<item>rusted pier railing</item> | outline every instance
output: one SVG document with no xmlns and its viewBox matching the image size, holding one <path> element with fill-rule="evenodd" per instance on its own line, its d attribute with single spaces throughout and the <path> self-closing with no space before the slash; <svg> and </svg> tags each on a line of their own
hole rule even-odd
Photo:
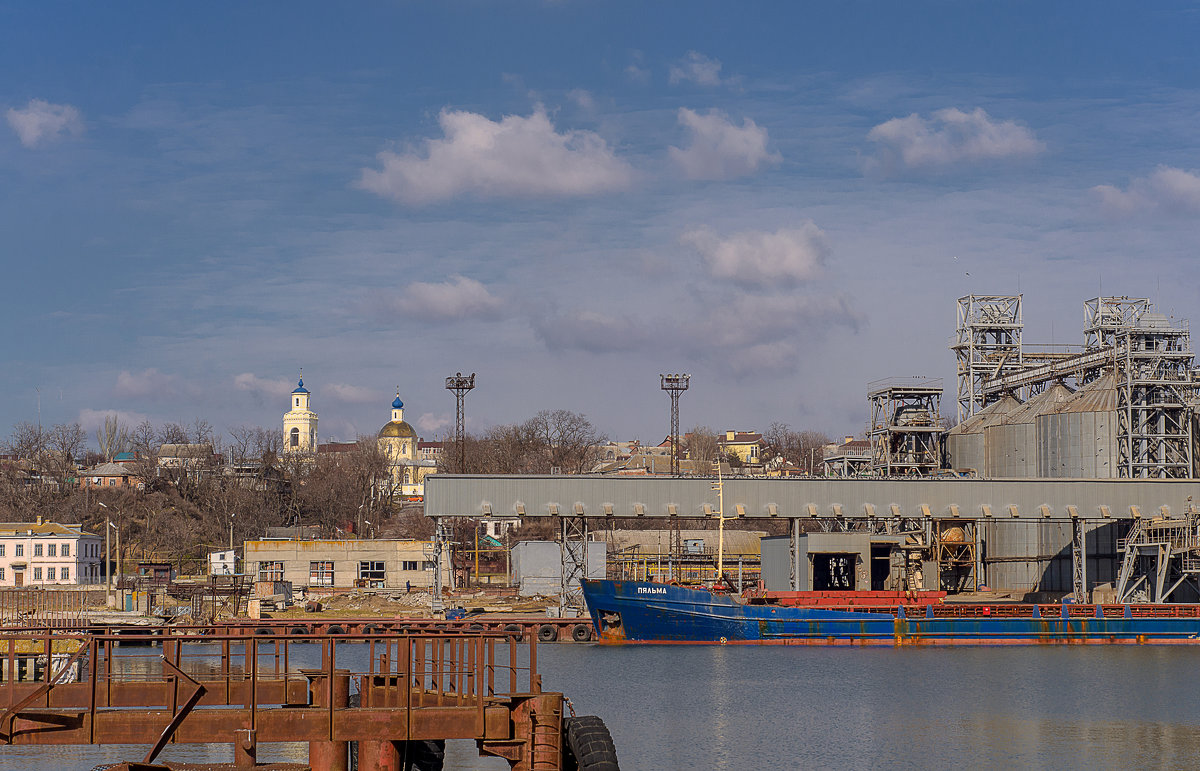
<svg viewBox="0 0 1200 771">
<path fill-rule="evenodd" d="M 296 616 L 287 618 L 255 619 L 239 618 L 199 624 L 128 624 L 91 622 L 81 616 L 73 621 L 61 620 L 55 628 L 82 633 L 106 633 L 153 638 L 164 636 L 227 635 L 367 635 L 393 632 L 413 634 L 467 633 L 486 632 L 501 633 L 508 636 L 536 636 L 540 642 L 590 642 L 596 639 L 595 631 L 589 618 L 551 618 L 535 616 L 469 616 L 454 620 L 427 618 L 394 618 L 366 617 L 332 618 L 316 616 Z M 0 625 L 10 632 L 33 632 L 48 626 L 38 622 L 15 619 Z"/>
<path fill-rule="evenodd" d="M 0 634 L 0 709 L 0 759 L 5 745 L 96 744 L 142 744 L 148 748 L 142 763 L 151 764 L 168 743 L 230 743 L 235 768 L 253 768 L 259 742 L 308 742 L 312 769 L 346 770 L 351 742 L 358 742 L 359 768 L 399 769 L 402 757 L 448 739 L 475 739 L 481 754 L 505 757 L 513 769 L 561 769 L 565 753 L 563 694 L 543 691 L 537 668 L 537 640 L 487 633 L 442 633 L 435 635 L 384 633 L 373 635 L 163 636 L 160 648 L 122 646 L 129 640 L 118 635 Z M 16 677 L 20 661 L 34 661 L 23 679 Z"/>
</svg>

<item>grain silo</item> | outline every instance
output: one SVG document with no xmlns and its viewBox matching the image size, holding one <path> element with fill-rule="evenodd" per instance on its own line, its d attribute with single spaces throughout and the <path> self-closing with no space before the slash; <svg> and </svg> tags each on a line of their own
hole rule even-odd
<svg viewBox="0 0 1200 771">
<path fill-rule="evenodd" d="M 1071 398 L 1038 416 L 1036 420 L 1039 449 L 1036 472 L 1039 477 L 1062 478 L 1112 478 L 1117 476 L 1117 394 L 1113 375 L 1109 373 L 1081 387 Z"/>
<path fill-rule="evenodd" d="M 975 470 L 979 476 L 985 475 L 985 430 L 989 426 L 998 424 L 1003 418 L 1021 405 L 1020 401 L 1008 394 L 999 400 L 990 404 L 954 427 L 947 434 L 945 441 L 948 468 L 959 470 Z"/>
<path fill-rule="evenodd" d="M 1038 476 L 1038 459 L 1039 451 L 1037 431 L 1037 418 L 1055 409 L 1072 396 L 1073 392 L 1063 384 L 1057 382 L 1003 416 L 998 423 L 985 427 L 985 478 L 1032 478 Z"/>
</svg>

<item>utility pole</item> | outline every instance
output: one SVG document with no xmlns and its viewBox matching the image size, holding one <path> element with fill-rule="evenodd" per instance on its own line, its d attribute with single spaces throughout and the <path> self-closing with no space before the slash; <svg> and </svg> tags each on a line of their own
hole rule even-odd
<svg viewBox="0 0 1200 771">
<path fill-rule="evenodd" d="M 111 558 L 110 535 L 110 527 L 111 523 L 108 517 L 106 517 L 105 534 L 105 567 L 106 589 L 106 607 L 112 607 L 112 577 Z"/>
<path fill-rule="evenodd" d="M 112 607 L 113 602 L 112 597 L 112 571 L 110 541 L 110 528 L 112 527 L 110 517 L 106 514 L 105 535 L 105 567 L 106 589 L 106 607 Z M 98 501 L 98 505 L 107 511 L 109 507 L 103 501 Z"/>
<path fill-rule="evenodd" d="M 456 399 L 455 442 L 459 454 L 457 472 L 465 474 L 465 455 L 464 406 L 465 395 L 475 387 L 475 372 L 466 377 L 457 371 L 456 375 L 445 378 L 445 388 L 455 393 Z"/>
</svg>

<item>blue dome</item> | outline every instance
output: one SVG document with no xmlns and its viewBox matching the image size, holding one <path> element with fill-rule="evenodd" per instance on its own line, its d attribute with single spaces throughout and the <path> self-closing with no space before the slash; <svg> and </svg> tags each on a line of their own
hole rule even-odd
<svg viewBox="0 0 1200 771">
<path fill-rule="evenodd" d="M 392 403 L 392 409 L 401 409 L 405 406 L 403 402 L 400 398 L 398 394 L 395 399 Z"/>
<path fill-rule="evenodd" d="M 298 387 L 291 392 L 294 394 L 309 394 L 310 392 L 306 389 L 304 387 L 303 379 L 301 378 L 298 383 Z"/>
</svg>

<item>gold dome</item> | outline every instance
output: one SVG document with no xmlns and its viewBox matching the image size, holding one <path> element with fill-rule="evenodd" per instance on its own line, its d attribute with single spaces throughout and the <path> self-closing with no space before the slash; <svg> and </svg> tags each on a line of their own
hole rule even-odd
<svg viewBox="0 0 1200 771">
<path fill-rule="evenodd" d="M 378 438 L 417 438 L 416 431 L 405 421 L 397 422 L 393 421 L 384 426 L 378 433 Z"/>
</svg>

